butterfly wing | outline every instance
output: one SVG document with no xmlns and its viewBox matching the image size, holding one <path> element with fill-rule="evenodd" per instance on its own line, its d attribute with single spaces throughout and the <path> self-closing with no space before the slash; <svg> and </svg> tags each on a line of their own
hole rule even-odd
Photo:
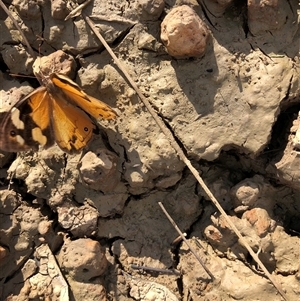
<svg viewBox="0 0 300 301">
<path fill-rule="evenodd" d="M 52 81 L 54 85 L 62 89 L 65 95 L 67 95 L 70 100 L 71 101 L 78 106 L 83 110 L 96 119 L 100 118 L 108 119 L 112 119 L 116 118 L 117 114 L 110 106 L 99 100 L 86 94 L 79 86 L 65 75 L 53 73 L 51 76 Z"/>
<path fill-rule="evenodd" d="M 50 147 L 56 141 L 59 147 L 66 152 L 72 153 L 85 147 L 91 138 L 93 133 L 96 129 L 95 125 L 87 114 L 97 119 L 100 117 L 107 119 L 113 119 L 118 115 L 114 110 L 104 103 L 88 95 L 75 83 L 67 77 L 63 75 L 53 73 L 47 80 L 47 84 L 37 89 L 21 100 L 8 112 L 0 120 L 0 149 L 12 152 L 26 151 L 32 149 L 37 150 L 39 145 Z"/>
<path fill-rule="evenodd" d="M 45 87 L 40 87 L 35 90 L 24 98 L 17 102 L 8 112 L 2 113 L 3 115 L 2 122 L 0 119 L 0 149 L 10 152 L 26 151 L 32 149 L 37 150 L 39 145 L 47 147 L 51 146 L 54 142 L 50 121 L 49 102 L 49 96 Z"/>
<path fill-rule="evenodd" d="M 96 129 L 96 127 L 89 117 L 84 111 L 77 107 L 73 105 L 73 103 L 61 93 L 54 94 L 56 95 L 51 95 L 52 101 L 53 113 L 52 111 L 51 119 L 55 140 L 59 147 L 64 151 L 70 153 L 76 152 L 85 147 L 91 138 L 94 130 Z"/>
</svg>

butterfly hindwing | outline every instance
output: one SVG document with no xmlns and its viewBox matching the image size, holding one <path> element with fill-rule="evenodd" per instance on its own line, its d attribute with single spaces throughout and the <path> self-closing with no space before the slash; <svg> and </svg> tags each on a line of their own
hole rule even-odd
<svg viewBox="0 0 300 301">
<path fill-rule="evenodd" d="M 68 96 L 71 101 L 78 106 L 83 110 L 96 119 L 100 118 L 108 119 L 108 120 L 116 118 L 117 114 L 112 108 L 103 102 L 97 99 L 86 94 L 77 84 L 67 77 L 61 74 L 55 74 L 55 73 L 51 75 L 52 82 L 58 87 L 61 88 L 64 93 Z"/>
<path fill-rule="evenodd" d="M 89 117 L 84 111 L 79 108 L 75 106 L 67 99 L 62 96 L 64 95 L 55 95 L 53 102 L 52 123 L 55 140 L 59 147 L 64 151 L 70 153 L 78 151 L 84 147 L 92 137 L 93 132 L 96 128 L 96 127 Z"/>
<path fill-rule="evenodd" d="M 37 150 L 39 145 L 42 145 L 46 147 L 52 145 L 54 142 L 51 127 L 50 129 L 49 98 L 45 87 L 40 87 L 35 90 L 24 98 L 18 101 L 9 111 L 4 114 L 2 121 L 0 119 L 0 149 L 11 152 L 26 151 L 32 149 Z"/>
</svg>

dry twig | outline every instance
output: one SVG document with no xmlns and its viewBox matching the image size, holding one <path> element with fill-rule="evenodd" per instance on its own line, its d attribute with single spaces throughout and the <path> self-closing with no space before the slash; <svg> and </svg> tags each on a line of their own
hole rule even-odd
<svg viewBox="0 0 300 301">
<path fill-rule="evenodd" d="M 2 0 L 0 0 L 0 5 L 1 7 L 9 17 L 11 19 L 15 26 L 19 31 L 22 37 L 24 43 L 26 44 L 29 53 L 35 60 L 36 56 L 35 53 L 32 48 L 24 34 L 22 30 L 15 19 L 7 8 L 4 4 Z"/>
<path fill-rule="evenodd" d="M 194 250 L 190 244 L 172 218 L 168 213 L 161 202 L 158 202 L 159 205 L 171 223 L 181 237 L 188 247 L 198 261 L 202 266 L 207 273 L 211 278 L 213 280 L 215 280 L 215 278 L 208 268 L 206 267 L 204 263 L 198 255 Z"/>
<path fill-rule="evenodd" d="M 177 270 L 171 269 L 173 270 L 157 268 L 153 267 L 137 265 L 135 264 L 131 264 L 131 268 L 137 270 L 145 271 L 150 272 L 154 272 L 163 274 L 180 275 L 180 272 Z"/>
</svg>

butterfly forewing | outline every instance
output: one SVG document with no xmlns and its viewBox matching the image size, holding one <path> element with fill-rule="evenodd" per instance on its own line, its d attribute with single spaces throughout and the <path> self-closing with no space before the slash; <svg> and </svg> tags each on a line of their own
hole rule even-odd
<svg viewBox="0 0 300 301">
<path fill-rule="evenodd" d="M 0 124 L 0 149 L 11 152 L 26 151 L 32 149 L 37 150 L 39 145 L 45 146 L 46 147 L 52 145 L 54 141 L 50 125 L 49 98 L 45 87 L 40 87 L 16 103 L 4 117 Z"/>
<path fill-rule="evenodd" d="M 51 77 L 53 82 L 56 86 L 61 88 L 64 93 L 69 97 L 70 101 L 72 101 L 83 110 L 96 119 L 100 118 L 108 119 L 108 120 L 116 118 L 117 114 L 112 108 L 103 102 L 95 98 L 88 95 L 74 82 L 67 77 L 63 75 L 59 74 L 52 74 Z"/>
</svg>

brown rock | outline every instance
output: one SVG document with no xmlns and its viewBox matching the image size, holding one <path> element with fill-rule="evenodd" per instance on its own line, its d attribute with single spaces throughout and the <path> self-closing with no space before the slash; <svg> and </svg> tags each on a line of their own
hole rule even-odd
<svg viewBox="0 0 300 301">
<path fill-rule="evenodd" d="M 39 73 L 44 74 L 50 74 L 55 72 L 60 73 L 67 75 L 71 78 L 74 78 L 75 71 L 76 65 L 75 61 L 72 56 L 71 56 L 60 50 L 57 51 L 47 56 L 42 57 L 38 57 L 35 61 L 33 65 L 33 70 L 37 78 Z"/>
<path fill-rule="evenodd" d="M 261 208 L 256 208 L 247 211 L 243 214 L 242 218 L 244 218 L 248 220 L 250 224 L 254 227 L 256 232 L 258 236 L 262 237 L 268 233 L 271 229 L 272 231 L 272 226 L 275 225 L 272 221 L 268 214 L 266 210 Z"/>
<path fill-rule="evenodd" d="M 6 250 L 4 247 L 0 246 L 0 264 L 1 262 L 8 254 L 7 248 Z"/>
<path fill-rule="evenodd" d="M 100 190 L 104 192 L 112 191 L 117 185 L 120 178 L 120 175 L 117 169 L 117 156 L 113 153 L 105 149 L 100 149 L 95 153 L 89 152 L 82 158 L 80 170 L 83 181 L 91 188 L 96 190 Z"/>
<path fill-rule="evenodd" d="M 261 189 L 259 183 L 259 182 L 263 180 L 261 176 L 254 176 L 256 177 L 246 179 L 242 181 L 236 185 L 231 189 L 231 195 L 234 201 L 234 203 L 236 207 L 241 206 L 252 207 L 257 201 L 260 195 L 260 191 Z"/>
<path fill-rule="evenodd" d="M 52 0 L 51 3 L 51 16 L 55 19 L 62 20 L 66 19 L 65 18 L 68 14 L 69 13 L 67 9 L 67 2 L 62 0 Z"/>
<path fill-rule="evenodd" d="M 70 277 L 74 279 L 74 280 L 86 282 L 95 277 L 101 276 L 106 269 L 107 261 L 104 250 L 98 242 L 91 239 L 79 239 L 74 241 L 66 241 L 59 254 L 58 258 L 62 267 L 63 267 Z"/>
<path fill-rule="evenodd" d="M 57 207 L 58 219 L 59 222 L 62 227 L 71 231 L 73 235 L 78 237 L 88 235 L 92 235 L 97 228 L 97 224 L 98 214 L 97 210 L 90 205 L 86 204 L 80 207 L 74 206 L 76 205 L 66 203 L 64 206 Z"/>
<path fill-rule="evenodd" d="M 166 47 L 169 54 L 172 56 L 180 58 L 189 57 L 200 57 L 204 54 L 208 40 L 209 36 L 209 32 L 205 24 L 199 17 L 193 9 L 186 5 L 182 5 L 174 9 L 166 16 L 161 25 L 161 39 Z"/>
<path fill-rule="evenodd" d="M 257 35 L 266 31 L 272 31 L 280 29 L 284 25 L 286 21 L 287 13 L 286 13 L 284 1 L 272 0 L 264 0 L 258 1 L 252 0 L 248 0 L 248 25 L 250 30 L 253 35 Z"/>
</svg>

